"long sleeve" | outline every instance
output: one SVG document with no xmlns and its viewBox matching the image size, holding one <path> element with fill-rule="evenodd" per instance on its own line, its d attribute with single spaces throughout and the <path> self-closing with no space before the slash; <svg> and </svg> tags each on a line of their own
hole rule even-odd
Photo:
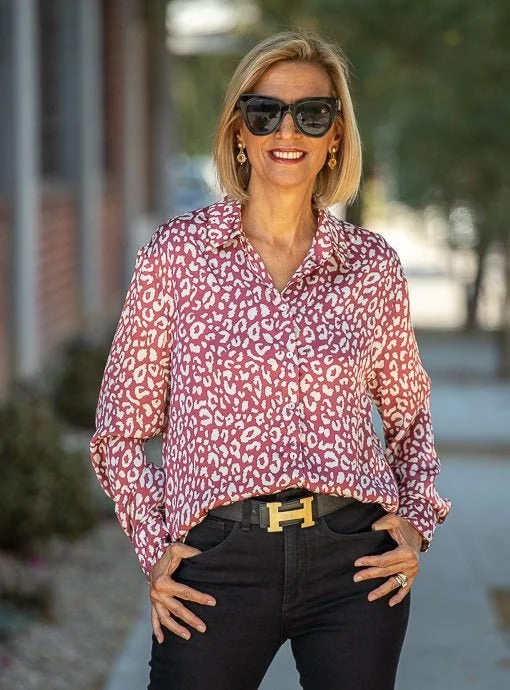
<svg viewBox="0 0 510 690">
<path fill-rule="evenodd" d="M 376 330 L 372 350 L 372 365 L 367 381 L 375 404 L 381 416 L 385 440 L 385 456 L 393 471 L 399 487 L 399 506 L 397 514 L 405 518 L 421 533 L 424 540 L 422 550 L 428 550 L 436 526 L 446 518 L 452 503 L 440 497 L 435 486 L 435 480 L 440 470 L 440 461 L 435 450 L 430 408 L 430 395 L 431 381 L 422 364 L 411 319 L 407 279 L 397 253 L 390 247 L 390 258 L 385 276 L 381 282 L 383 293 L 383 307 Z"/>
<path fill-rule="evenodd" d="M 90 454 L 94 470 L 104 491 L 114 502 L 116 515 L 123 530 L 132 542 L 143 572 L 148 580 L 151 568 L 163 554 L 166 547 L 165 540 L 168 534 L 165 519 L 165 469 L 147 461 L 144 446 L 146 440 L 160 434 L 165 427 L 167 394 L 169 386 L 169 350 L 171 334 L 172 303 L 160 256 L 154 238 L 138 251 L 134 270 L 107 360 L 100 389 L 95 421 L 96 429 L 90 441 Z"/>
</svg>

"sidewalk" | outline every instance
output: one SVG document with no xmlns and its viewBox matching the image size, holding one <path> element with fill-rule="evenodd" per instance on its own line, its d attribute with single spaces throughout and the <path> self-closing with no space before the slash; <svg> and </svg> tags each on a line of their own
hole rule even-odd
<svg viewBox="0 0 510 690">
<path fill-rule="evenodd" d="M 429 690 L 457 690 L 468 688 L 475 690 L 504 690 L 510 686 L 510 642 L 508 634 L 498 628 L 497 612 L 491 601 L 492 588 L 502 588 L 510 598 L 510 573 L 508 567 L 508 525 L 510 521 L 510 506 L 508 502 L 508 487 L 510 483 L 510 462 L 479 458 L 472 462 L 460 457 L 450 457 L 444 460 L 442 477 L 438 484 L 443 494 L 451 498 L 454 506 L 444 525 L 439 527 L 430 551 L 422 556 L 420 577 L 413 588 L 414 602 L 411 619 L 400 668 L 398 690 L 411 690 L 425 688 Z"/>
<path fill-rule="evenodd" d="M 443 460 L 443 471 L 439 485 L 442 493 L 452 499 L 455 508 L 443 526 L 438 528 L 431 550 L 421 558 L 421 574 L 413 589 L 413 603 L 410 623 L 401 659 L 397 690 L 465 690 L 504 690 L 510 686 L 510 644 L 497 626 L 497 615 L 490 598 L 491 588 L 503 588 L 510 594 L 510 573 L 508 567 L 508 525 L 510 521 L 510 506 L 507 495 L 510 484 L 510 463 L 482 458 L 468 462 L 458 456 Z M 149 605 L 143 607 L 142 615 L 115 667 L 105 690 L 143 690 L 147 687 L 150 640 Z M 300 690 L 290 646 L 287 642 L 276 655 L 260 690 Z"/>
<path fill-rule="evenodd" d="M 459 381 L 457 372 L 469 370 L 473 346 L 441 347 L 435 351 L 427 345 L 423 349 L 423 360 L 432 377 L 432 414 L 437 447 L 442 461 L 442 471 L 438 483 L 439 492 L 452 500 L 453 508 L 444 525 L 438 527 L 430 552 L 422 555 L 420 575 L 413 588 L 411 618 L 400 663 L 397 690 L 504 690 L 510 686 L 510 630 L 499 629 L 495 597 L 499 593 L 500 606 L 506 605 L 508 626 L 510 606 L 509 530 L 510 520 L 510 384 L 491 382 L 488 368 L 492 368 L 490 353 L 477 349 L 485 369 L 478 381 Z M 148 599 L 143 605 L 140 618 L 115 666 L 104 690 L 145 690 L 147 686 L 151 631 Z M 289 644 L 285 643 L 269 668 L 260 690 L 301 690 Z"/>
</svg>

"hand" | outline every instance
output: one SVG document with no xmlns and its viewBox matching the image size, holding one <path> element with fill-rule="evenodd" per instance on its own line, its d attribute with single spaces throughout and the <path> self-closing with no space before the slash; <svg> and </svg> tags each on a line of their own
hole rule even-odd
<svg viewBox="0 0 510 690">
<path fill-rule="evenodd" d="M 164 642 L 164 634 L 161 627 L 162 624 L 171 631 L 188 640 L 191 635 L 188 629 L 178 624 L 176 620 L 170 616 L 170 612 L 201 632 L 205 632 L 206 627 L 204 622 L 182 604 L 177 597 L 207 605 L 216 605 L 216 600 L 211 595 L 205 594 L 172 579 L 171 575 L 177 568 L 183 558 L 188 558 L 201 552 L 200 550 L 180 542 L 175 542 L 168 547 L 159 561 L 155 564 L 150 573 L 150 597 L 152 604 L 152 624 L 154 633 L 159 643 Z"/>
<path fill-rule="evenodd" d="M 390 576 L 388 580 L 380 586 L 369 593 L 368 598 L 371 602 L 385 595 L 398 587 L 397 593 L 387 602 L 392 606 L 402 601 L 409 591 L 417 575 L 419 567 L 419 559 L 422 537 L 416 528 L 407 520 L 393 514 L 387 514 L 372 524 L 372 529 L 387 529 L 398 544 L 397 548 L 379 555 L 372 555 L 361 557 L 355 561 L 354 566 L 373 566 L 357 572 L 354 578 L 356 582 L 374 578 Z M 404 588 L 400 586 L 394 575 L 399 572 L 404 573 L 408 579 L 408 586 Z"/>
</svg>

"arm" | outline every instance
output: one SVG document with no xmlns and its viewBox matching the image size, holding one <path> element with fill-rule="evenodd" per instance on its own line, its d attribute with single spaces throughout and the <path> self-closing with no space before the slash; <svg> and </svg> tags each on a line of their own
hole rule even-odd
<svg viewBox="0 0 510 690">
<path fill-rule="evenodd" d="M 148 579 L 150 570 L 164 553 L 167 530 L 165 522 L 165 469 L 148 462 L 144 450 L 144 441 L 161 433 L 165 426 L 167 393 L 169 385 L 170 318 L 172 314 L 172 303 L 155 243 L 152 240 L 138 251 L 134 270 L 104 370 L 96 413 L 96 429 L 90 441 L 90 454 L 94 470 L 104 491 L 115 502 L 115 512 L 123 530 L 132 542 L 143 572 Z"/>
<path fill-rule="evenodd" d="M 367 382 L 375 404 L 381 416 L 386 444 L 385 455 L 395 475 L 399 488 L 399 507 L 397 515 L 406 519 L 423 536 L 422 551 L 427 550 L 437 524 L 443 522 L 450 508 L 450 501 L 441 498 L 435 487 L 435 481 L 440 469 L 440 461 L 435 450 L 430 408 L 430 379 L 422 364 L 411 320 L 407 281 L 398 254 L 391 248 L 386 274 L 380 285 L 383 292 L 383 309 L 377 326 L 372 349 L 372 360 Z"/>
</svg>

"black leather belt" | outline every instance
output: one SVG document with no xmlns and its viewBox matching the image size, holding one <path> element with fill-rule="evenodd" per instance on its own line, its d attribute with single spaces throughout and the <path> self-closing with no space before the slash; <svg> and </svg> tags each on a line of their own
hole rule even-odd
<svg viewBox="0 0 510 690">
<path fill-rule="evenodd" d="M 314 525 L 317 518 L 346 506 L 355 501 L 355 498 L 316 493 L 301 489 L 290 488 L 276 494 L 272 494 L 270 498 L 256 497 L 249 498 L 229 504 L 220 506 L 209 511 L 209 514 L 228 519 L 257 525 L 271 532 L 281 532 L 284 526 L 301 523 L 302 528 Z"/>
</svg>

